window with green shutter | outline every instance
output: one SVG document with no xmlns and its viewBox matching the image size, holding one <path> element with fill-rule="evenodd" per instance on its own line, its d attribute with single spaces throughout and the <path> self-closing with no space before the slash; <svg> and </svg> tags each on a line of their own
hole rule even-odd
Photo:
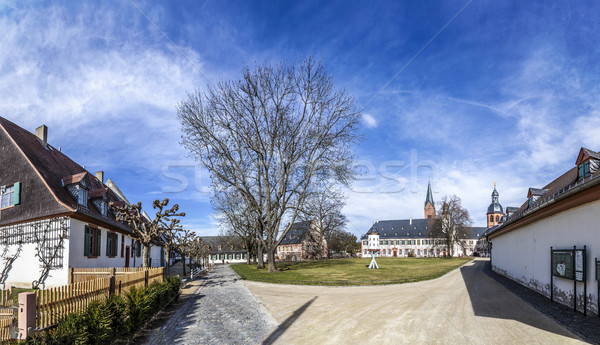
<svg viewBox="0 0 600 345">
<path fill-rule="evenodd" d="M 112 252 L 110 251 L 112 250 L 111 245 L 112 237 L 110 232 L 107 232 L 106 249 L 106 256 L 111 256 Z"/>
<path fill-rule="evenodd" d="M 110 257 L 114 257 L 117 256 L 118 240 L 118 234 L 111 232 L 107 232 L 106 255 Z"/>
<path fill-rule="evenodd" d="M 101 234 L 101 230 L 99 229 L 95 229 L 97 232 L 96 252 L 96 256 L 100 256 L 100 252 Z"/>
<path fill-rule="evenodd" d="M 101 233 L 99 229 L 85 224 L 84 247 L 84 256 L 91 257 L 95 257 L 99 256 L 100 252 Z"/>
<path fill-rule="evenodd" d="M 0 186 L 0 208 L 5 208 L 20 204 L 20 182 L 16 182 L 12 185 Z"/>
<path fill-rule="evenodd" d="M 87 225 L 85 225 L 85 229 L 84 248 L 84 256 L 89 256 L 90 254 L 90 227 Z"/>
</svg>

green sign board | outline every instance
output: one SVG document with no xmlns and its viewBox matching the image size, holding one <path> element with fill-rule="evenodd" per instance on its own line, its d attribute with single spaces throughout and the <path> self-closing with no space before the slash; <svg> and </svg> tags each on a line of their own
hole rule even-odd
<svg viewBox="0 0 600 345">
<path fill-rule="evenodd" d="M 552 273 L 554 276 L 574 280 L 574 270 L 573 272 L 574 264 L 574 255 L 573 250 L 554 250 L 552 253 Z"/>
</svg>

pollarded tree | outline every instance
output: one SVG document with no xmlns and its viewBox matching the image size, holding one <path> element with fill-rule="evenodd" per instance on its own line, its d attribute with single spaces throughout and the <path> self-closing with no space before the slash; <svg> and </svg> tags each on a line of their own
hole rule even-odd
<svg viewBox="0 0 600 345">
<path fill-rule="evenodd" d="M 162 202 L 158 200 L 153 201 L 153 208 L 157 210 L 154 218 L 150 219 L 145 217 L 142 211 L 142 203 L 119 206 L 111 201 L 110 206 L 115 212 L 118 221 L 122 221 L 126 224 L 133 230 L 135 235 L 143 246 L 143 267 L 146 268 L 149 266 L 149 252 L 152 241 L 159 240 L 159 237 L 163 230 L 165 222 L 169 222 L 176 217 L 181 217 L 185 216 L 185 212 L 178 212 L 180 207 L 176 203 L 171 209 L 165 209 L 169 202 L 169 198 L 165 198 Z"/>
<path fill-rule="evenodd" d="M 186 229 L 181 231 L 176 234 L 175 238 L 175 242 L 174 249 L 181 255 L 182 259 L 183 271 L 182 273 L 184 277 L 186 274 L 186 257 L 190 258 L 190 254 L 191 243 L 194 239 L 196 235 L 191 231 Z"/>
<path fill-rule="evenodd" d="M 450 258 L 454 256 L 454 248 L 461 247 L 465 253 L 466 241 L 469 237 L 472 222 L 468 211 L 462 207 L 460 198 L 454 194 L 450 197 L 444 197 L 435 217 L 429 221 L 430 233 L 430 237 L 437 247 L 445 250 Z"/>
<path fill-rule="evenodd" d="M 170 273 L 170 257 L 172 250 L 174 250 L 177 244 L 177 235 L 183 231 L 180 224 L 180 219 L 171 217 L 162 217 L 160 223 L 159 234 L 157 240 L 161 243 L 165 250 L 165 255 L 166 257 L 164 269 L 167 277 Z"/>
<path fill-rule="evenodd" d="M 275 271 L 275 252 L 278 245 L 288 232 L 299 214 L 312 186 L 322 180 L 328 179 L 347 184 L 352 179 L 354 158 L 352 152 L 353 144 L 360 139 L 358 131 L 361 114 L 346 91 L 334 88 L 332 79 L 321 62 L 310 57 L 297 65 L 257 65 L 252 71 L 248 68 L 243 69 L 241 79 L 222 82 L 204 92 L 196 92 L 178 104 L 178 116 L 182 125 L 182 143 L 209 172 L 214 192 L 231 188 L 237 190 L 246 208 L 258 215 L 258 228 L 264 232 L 258 236 L 259 244 L 266 249 L 270 273 Z"/>
</svg>

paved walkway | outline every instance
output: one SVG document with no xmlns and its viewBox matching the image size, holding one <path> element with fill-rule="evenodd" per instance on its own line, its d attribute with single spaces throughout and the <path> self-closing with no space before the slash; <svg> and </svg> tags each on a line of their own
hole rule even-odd
<svg viewBox="0 0 600 345">
<path fill-rule="evenodd" d="M 153 345 L 162 344 L 258 344 L 276 328 L 277 324 L 255 297 L 237 277 L 229 266 L 217 265 L 209 275 L 191 283 L 189 289 L 193 290 L 185 303 L 169 321 L 159 331 L 152 335 L 148 343 Z"/>
<path fill-rule="evenodd" d="M 265 344 L 362 344 L 366 343 L 389 344 L 571 344 L 582 343 L 581 339 L 527 304 L 482 271 L 485 261 L 477 260 L 438 279 L 409 284 L 356 287 L 335 287 L 295 286 L 249 282 L 245 283 L 280 324 L 266 339 Z"/>
</svg>

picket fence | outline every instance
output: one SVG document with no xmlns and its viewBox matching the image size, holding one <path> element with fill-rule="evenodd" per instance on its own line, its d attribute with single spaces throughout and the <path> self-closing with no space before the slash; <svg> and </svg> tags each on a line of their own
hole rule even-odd
<svg viewBox="0 0 600 345">
<path fill-rule="evenodd" d="M 115 268 L 72 269 L 70 277 L 75 282 L 67 285 L 35 291 L 36 299 L 36 329 L 45 329 L 55 325 L 69 314 L 83 312 L 94 301 L 101 301 L 113 294 L 125 294 L 133 287 L 140 288 L 155 282 L 163 282 L 164 269 L 160 267 L 147 269 L 139 268 Z M 12 308 L 0 308 L 0 341 L 10 340 L 10 328 L 15 319 L 11 290 L 0 290 L 0 302 L 2 306 Z"/>
<path fill-rule="evenodd" d="M 117 268 L 69 268 L 69 284 L 71 284 L 110 276 L 113 270 L 114 270 L 115 275 L 122 275 L 144 271 L 143 267 L 121 267 Z"/>
</svg>

